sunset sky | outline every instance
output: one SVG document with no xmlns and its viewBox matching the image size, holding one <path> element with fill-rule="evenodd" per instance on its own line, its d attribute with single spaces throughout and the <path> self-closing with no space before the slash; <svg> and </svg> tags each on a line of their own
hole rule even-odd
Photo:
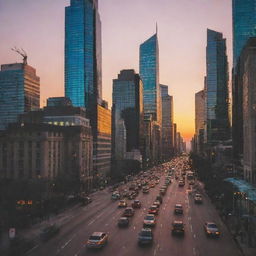
<svg viewBox="0 0 256 256">
<path fill-rule="evenodd" d="M 103 96 L 111 105 L 112 79 L 116 78 L 121 69 L 127 69 L 134 68 L 138 73 L 139 69 L 139 45 L 155 33 L 156 21 L 158 25 L 158 32 L 160 56 L 160 82 L 169 86 L 169 94 L 174 95 L 174 119 L 178 126 L 178 129 L 186 140 L 190 140 L 194 132 L 194 94 L 203 88 L 203 81 L 205 73 L 205 60 L 206 32 L 207 28 L 222 32 L 227 41 L 229 61 L 231 67 L 232 33 L 231 0 L 99 0 L 99 8 L 102 24 L 103 76 Z M 53 96 L 64 96 L 64 7 L 69 5 L 69 0 L 0 0 L 0 64 L 21 62 L 22 58 L 10 50 L 13 46 L 22 47 L 28 54 L 28 64 L 36 68 L 41 80 L 41 106 L 45 105 L 46 98 Z"/>
</svg>

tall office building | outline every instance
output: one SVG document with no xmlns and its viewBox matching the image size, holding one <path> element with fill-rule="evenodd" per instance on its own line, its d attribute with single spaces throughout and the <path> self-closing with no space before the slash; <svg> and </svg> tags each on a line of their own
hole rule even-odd
<svg viewBox="0 0 256 256">
<path fill-rule="evenodd" d="M 70 6 L 65 8 L 65 96 L 71 99 L 74 106 L 85 107 L 87 111 L 91 124 L 93 139 L 93 168 L 95 177 L 105 176 L 110 171 L 111 155 L 111 113 L 107 106 L 107 104 L 102 98 L 102 71 L 101 36 L 101 25 L 100 16 L 98 10 L 98 0 L 70 0 Z"/>
<path fill-rule="evenodd" d="M 32 67 L 24 63 L 17 63 L 11 64 L 1 65 L 0 78 L 0 130 L 6 129 L 9 123 L 16 122 L 19 114 L 40 108 L 40 78 L 36 74 L 36 70 Z"/>
<path fill-rule="evenodd" d="M 228 65 L 226 51 L 226 39 L 224 39 L 222 33 L 207 29 L 207 37 L 206 58 L 207 70 L 206 85 L 206 129 L 206 136 L 208 145 L 213 145 L 221 141 L 226 140 L 230 138 L 229 106 L 228 79 Z"/>
<path fill-rule="evenodd" d="M 173 153 L 173 97 L 168 94 L 168 87 L 169 86 L 160 84 L 162 104 L 162 155 L 164 160 L 170 159 L 172 157 Z"/>
<path fill-rule="evenodd" d="M 246 43 L 249 38 L 256 35 L 256 0 L 232 0 L 232 4 L 233 24 L 233 67 L 235 68 L 237 62 L 242 50 Z"/>
<path fill-rule="evenodd" d="M 84 107 L 88 108 L 91 104 L 95 104 L 102 96 L 102 89 L 101 52 L 101 23 L 98 11 L 98 0 L 70 0 L 70 6 L 65 8 L 65 96 L 71 99 L 74 106 Z"/>
<path fill-rule="evenodd" d="M 195 94 L 195 131 L 194 144 L 198 153 L 202 152 L 203 148 L 204 139 L 205 119 L 205 90 L 201 90 Z"/>
<path fill-rule="evenodd" d="M 161 124 L 161 100 L 159 82 L 159 54 L 158 39 L 157 33 L 140 45 L 140 58 L 139 62 L 140 74 L 143 84 L 144 94 L 144 116 L 152 115 L 153 120 L 157 121 Z"/>
<path fill-rule="evenodd" d="M 143 151 L 143 146 L 144 142 L 143 137 L 144 130 L 143 129 L 143 122 L 144 118 L 143 107 L 143 85 L 139 75 L 134 72 L 136 71 L 132 70 L 122 70 L 118 76 L 118 78 L 113 80 L 113 90 L 112 97 L 113 101 L 112 112 L 113 128 L 112 132 L 113 136 L 112 145 L 115 159 L 122 159 L 127 158 L 127 152 L 137 152 L 142 155 Z"/>
</svg>

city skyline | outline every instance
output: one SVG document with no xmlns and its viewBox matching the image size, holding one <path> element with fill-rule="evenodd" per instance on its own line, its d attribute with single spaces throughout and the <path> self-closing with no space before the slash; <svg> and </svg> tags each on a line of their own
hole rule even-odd
<svg viewBox="0 0 256 256">
<path fill-rule="evenodd" d="M 200 0 L 191 1 L 183 0 L 178 3 L 162 0 L 160 5 L 158 1 L 133 1 L 128 3 L 112 0 L 108 1 L 99 1 L 99 9 L 102 24 L 103 54 L 103 96 L 111 103 L 111 83 L 116 74 L 120 69 L 133 68 L 138 72 L 139 60 L 139 45 L 154 32 L 156 21 L 158 26 L 160 61 L 160 83 L 169 84 L 170 88 L 169 93 L 174 96 L 174 120 L 178 125 L 178 129 L 188 142 L 194 133 L 194 105 L 193 96 L 195 92 L 203 88 L 203 78 L 205 74 L 205 61 L 206 31 L 207 27 L 221 32 L 228 40 L 228 51 L 229 63 L 231 63 L 231 1 L 210 3 Z M 45 105 L 45 98 L 52 96 L 64 96 L 64 7 L 69 6 L 69 1 L 59 1 L 53 2 L 48 0 L 35 3 L 29 0 L 25 0 L 22 4 L 14 0 L 6 2 L 0 0 L 0 23 L 5 22 L 9 23 L 8 30 L 2 26 L 0 30 L 2 37 L 0 44 L 1 63 L 20 62 L 20 58 L 9 50 L 12 46 L 23 47 L 28 53 L 28 63 L 36 67 L 43 83 L 41 93 L 42 97 L 41 106 Z M 32 19 L 27 23 L 24 19 L 29 12 Z M 129 19 L 132 10 L 134 14 L 134 20 Z M 54 60 L 48 61 L 48 57 L 54 55 Z M 13 16 L 20 20 L 18 25 Z M 47 41 L 42 39 L 48 35 Z M 136 30 L 133 25 L 137 23 Z M 25 38 L 31 36 L 30 40 Z M 149 8 L 144 8 L 145 4 Z"/>
</svg>

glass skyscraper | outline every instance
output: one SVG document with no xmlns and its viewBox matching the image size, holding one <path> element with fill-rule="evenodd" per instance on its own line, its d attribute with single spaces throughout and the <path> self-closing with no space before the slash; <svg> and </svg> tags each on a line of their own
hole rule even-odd
<svg viewBox="0 0 256 256">
<path fill-rule="evenodd" d="M 113 145 L 115 156 L 119 155 L 121 159 L 123 157 L 119 149 L 120 148 L 124 148 L 125 152 L 131 152 L 134 150 L 140 150 L 141 154 L 143 150 L 143 122 L 144 118 L 143 113 L 143 87 L 142 82 L 139 75 L 134 72 L 136 71 L 132 70 L 122 70 L 118 76 L 118 79 L 113 79 L 113 91 L 112 95 L 113 103 L 112 111 L 113 125 Z M 121 145 L 122 140 L 125 145 Z M 125 135 L 125 138 L 122 137 Z"/>
<path fill-rule="evenodd" d="M 224 39 L 222 33 L 221 33 L 208 29 L 207 32 L 207 38 L 206 59 L 207 65 L 206 69 L 207 73 L 206 82 L 206 112 L 207 126 L 206 130 L 207 142 L 211 144 L 223 140 L 227 140 L 229 137 L 229 129 L 230 125 L 229 120 L 229 105 L 228 82 L 228 65 L 226 51 L 226 39 Z"/>
<path fill-rule="evenodd" d="M 143 84 L 144 96 L 144 115 L 147 116 L 152 115 L 153 120 L 157 121 L 161 124 L 161 109 L 159 79 L 159 54 L 158 39 L 157 33 L 140 45 L 140 76 L 142 80 Z"/>
<path fill-rule="evenodd" d="M 239 57 L 242 50 L 246 43 L 249 38 L 256 35 L 256 0 L 232 0 L 233 25 L 233 67 L 235 68 Z"/>
<path fill-rule="evenodd" d="M 98 11 L 98 0 L 70 0 L 70 6 L 65 8 L 65 96 L 70 98 L 74 106 L 85 107 L 87 108 L 91 103 L 96 103 L 97 99 L 101 99 L 102 95 L 101 68 L 101 23 Z"/>
<path fill-rule="evenodd" d="M 40 108 L 40 78 L 36 74 L 36 70 L 32 67 L 28 65 L 21 63 L 16 63 L 10 64 L 1 65 L 0 78 L 0 130 L 6 129 L 9 123 L 17 122 L 18 115 L 28 111 L 35 110 Z"/>
</svg>

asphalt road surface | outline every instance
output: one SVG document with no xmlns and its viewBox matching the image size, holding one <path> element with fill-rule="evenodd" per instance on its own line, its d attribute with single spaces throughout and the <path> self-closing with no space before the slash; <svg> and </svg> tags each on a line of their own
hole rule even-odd
<svg viewBox="0 0 256 256">
<path fill-rule="evenodd" d="M 149 246 L 139 247 L 137 241 L 139 232 L 143 225 L 143 219 L 159 192 L 160 187 L 164 184 L 165 176 L 164 171 L 161 171 L 161 176 L 160 183 L 150 190 L 149 194 L 143 194 L 141 190 L 136 199 L 140 200 L 142 204 L 141 209 L 136 209 L 135 214 L 130 220 L 130 226 L 127 228 L 118 228 L 117 221 L 125 209 L 118 209 L 118 201 L 111 201 L 111 193 L 107 189 L 94 194 L 92 203 L 87 206 L 79 208 L 62 223 L 60 233 L 47 242 L 39 242 L 38 246 L 31 251 L 28 255 L 33 256 L 53 256 L 51 255 L 66 256 L 99 255 L 114 256 L 138 256 L 142 255 L 149 256 L 235 256 L 241 255 L 238 249 L 226 227 L 222 222 L 213 206 L 207 196 L 203 192 L 203 205 L 198 205 L 194 203 L 193 194 L 195 193 L 190 187 L 187 181 L 185 187 L 179 187 L 177 180 L 173 179 L 168 188 L 157 216 L 157 225 L 153 228 L 154 238 L 153 246 Z M 86 247 L 86 241 L 94 231 L 107 232 L 109 237 L 109 242 L 105 247 L 99 250 L 88 250 Z M 203 229 L 203 225 L 205 221 L 214 221 L 219 227 L 221 234 L 220 238 L 207 238 Z M 171 235 L 171 223 L 175 220 L 184 220 L 185 226 L 185 237 L 176 237 Z M 184 214 L 179 216 L 174 215 L 174 204 L 181 203 L 184 208 Z M 133 200 L 127 200 L 130 206 Z M 181 158 L 179 162 L 185 161 Z"/>
</svg>

